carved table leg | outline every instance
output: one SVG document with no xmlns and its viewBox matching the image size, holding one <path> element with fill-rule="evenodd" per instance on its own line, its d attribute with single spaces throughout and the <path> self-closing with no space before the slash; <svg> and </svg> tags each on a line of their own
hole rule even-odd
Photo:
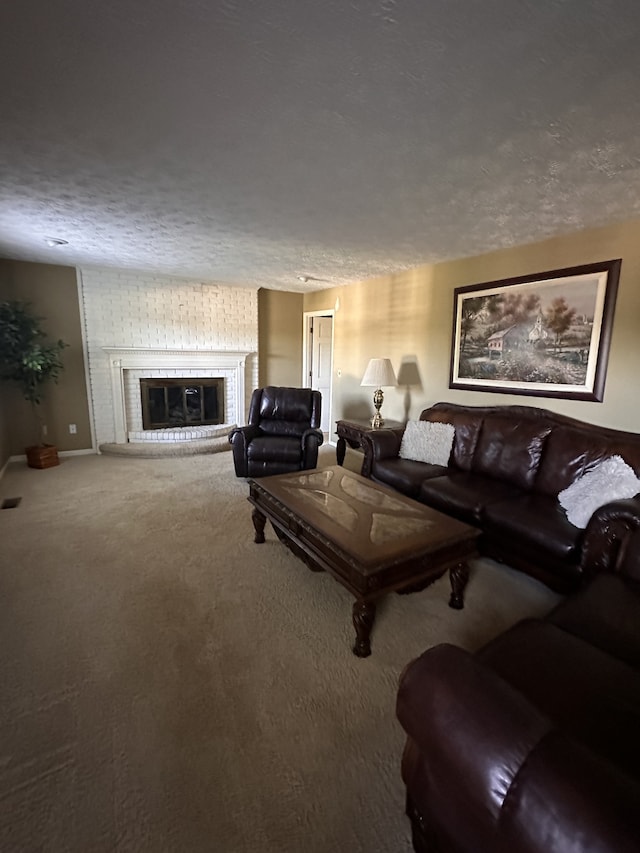
<svg viewBox="0 0 640 853">
<path fill-rule="evenodd" d="M 341 466 L 343 465 L 344 460 L 346 452 L 346 442 L 344 438 L 338 437 L 336 448 L 336 456 L 337 464 Z"/>
<path fill-rule="evenodd" d="M 254 542 L 260 544 L 265 542 L 265 537 L 264 532 L 266 521 L 266 517 L 255 507 L 252 512 L 252 519 L 255 531 Z"/>
<path fill-rule="evenodd" d="M 375 617 L 376 607 L 374 603 L 358 600 L 353 604 L 352 614 L 353 622 L 356 632 L 356 640 L 353 649 L 354 654 L 359 657 L 366 657 L 371 654 L 370 639 L 371 631 Z"/>
<path fill-rule="evenodd" d="M 464 605 L 463 595 L 469 576 L 469 568 L 467 562 L 461 562 L 450 569 L 450 581 L 452 590 L 449 602 L 450 607 L 456 609 L 463 609 Z"/>
</svg>

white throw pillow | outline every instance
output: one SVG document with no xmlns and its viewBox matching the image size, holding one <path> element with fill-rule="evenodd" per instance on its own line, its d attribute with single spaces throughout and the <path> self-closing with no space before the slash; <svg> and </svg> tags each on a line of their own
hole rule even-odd
<svg viewBox="0 0 640 853">
<path fill-rule="evenodd" d="M 424 421 L 418 421 L 408 421 L 402 438 L 399 456 L 404 459 L 424 462 L 437 465 L 448 466 L 455 430 L 453 425 L 444 423 Z"/>
<path fill-rule="evenodd" d="M 558 500 L 565 511 L 570 522 L 577 527 L 585 528 L 596 509 L 612 501 L 631 498 L 640 492 L 640 480 L 632 469 L 621 456 L 616 455 L 606 459 L 599 463 L 568 487 L 558 494 Z"/>
</svg>

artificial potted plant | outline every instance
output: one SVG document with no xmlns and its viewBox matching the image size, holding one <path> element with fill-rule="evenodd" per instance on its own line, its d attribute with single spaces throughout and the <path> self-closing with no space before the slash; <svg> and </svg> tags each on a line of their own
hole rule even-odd
<svg viewBox="0 0 640 853">
<path fill-rule="evenodd" d="M 23 396 L 31 405 L 34 422 L 34 444 L 25 448 L 28 466 L 36 468 L 47 468 L 59 464 L 57 448 L 44 442 L 45 433 L 44 422 L 40 407 L 43 397 L 45 385 L 51 381 L 57 382 L 58 376 L 63 367 L 61 352 L 67 346 L 62 340 L 48 341 L 40 325 L 41 319 L 32 313 L 29 303 L 16 301 L 0 302 L 0 378 L 11 381 L 18 386 Z"/>
</svg>

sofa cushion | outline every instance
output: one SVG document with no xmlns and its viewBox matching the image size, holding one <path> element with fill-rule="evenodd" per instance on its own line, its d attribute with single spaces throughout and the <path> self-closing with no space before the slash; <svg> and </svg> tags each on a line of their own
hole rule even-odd
<svg viewBox="0 0 640 853">
<path fill-rule="evenodd" d="M 390 486 L 405 495 L 417 499 L 422 485 L 426 479 L 442 476 L 448 469 L 442 466 L 402 459 L 395 457 L 390 459 L 383 459 L 377 462 L 375 468 L 375 475 L 371 478 L 378 482 Z"/>
<path fill-rule="evenodd" d="M 612 501 L 633 497 L 640 492 L 640 482 L 633 470 L 620 456 L 612 456 L 597 464 L 581 477 L 557 495 L 559 503 L 566 512 L 568 520 L 577 527 L 585 528 L 596 509 Z"/>
<path fill-rule="evenodd" d="M 306 430 L 310 428 L 314 412 L 314 392 L 307 388 L 300 388 L 268 386 L 263 389 L 259 401 L 259 415 L 258 420 L 261 431 L 267 434 L 299 436 Z"/>
<path fill-rule="evenodd" d="M 634 736 L 640 729 L 640 672 L 582 639 L 549 622 L 530 619 L 522 621 L 492 641 L 478 653 L 480 659 L 528 699 L 536 709 L 550 718 L 568 735 L 575 738 L 638 779 L 640 764 L 640 737 Z"/>
<path fill-rule="evenodd" d="M 454 471 L 423 482 L 417 499 L 439 511 L 450 514 L 461 520 L 474 524 L 480 524 L 483 509 L 489 502 L 513 500 L 522 494 L 521 490 L 509 483 L 469 472 Z"/>
<path fill-rule="evenodd" d="M 450 412 L 442 408 L 424 410 L 419 418 L 426 421 L 451 424 L 454 428 L 455 433 L 450 463 L 461 470 L 469 471 L 472 467 L 473 458 L 482 426 L 482 417 L 469 410 L 462 412 Z"/>
<path fill-rule="evenodd" d="M 298 463 L 302 458 L 303 449 L 300 438 L 274 435 L 267 437 L 257 437 L 250 442 L 247 449 L 247 457 L 250 462 L 265 462 L 272 461 L 276 463 Z"/>
<path fill-rule="evenodd" d="M 436 465 L 444 466 L 448 464 L 454 437 L 454 427 L 449 424 L 434 422 L 409 420 L 406 425 L 402 438 L 399 453 L 400 458 Z"/>
<path fill-rule="evenodd" d="M 640 670 L 640 633 L 638 629 L 638 617 L 640 613 L 640 586 L 612 574 L 602 574 L 597 576 L 585 587 L 562 602 L 547 616 L 547 620 L 568 632 L 582 638 L 606 652 Z"/>
<path fill-rule="evenodd" d="M 595 428 L 590 430 L 564 426 L 555 426 L 545 444 L 544 452 L 535 486 L 536 491 L 557 495 L 578 479 L 592 467 L 613 455 L 620 455 L 634 470 L 636 474 L 640 474 L 640 446 L 637 441 L 624 442 L 623 434 L 608 439 Z"/>
<path fill-rule="evenodd" d="M 485 418 L 474 456 L 473 470 L 479 473 L 499 478 L 527 490 L 532 488 L 541 458 L 545 440 L 551 431 L 551 426 L 544 423 L 528 423 L 509 417 L 492 416 Z"/>
<path fill-rule="evenodd" d="M 573 567 L 577 566 L 582 534 L 575 526 L 570 523 L 556 499 L 550 496 L 528 493 L 503 501 L 488 504 L 482 517 L 483 527 L 486 532 L 498 539 L 502 536 L 506 536 L 513 540 L 520 540 L 527 543 L 526 548 L 530 547 L 529 543 L 538 550 L 563 563 L 568 562 Z"/>
</svg>

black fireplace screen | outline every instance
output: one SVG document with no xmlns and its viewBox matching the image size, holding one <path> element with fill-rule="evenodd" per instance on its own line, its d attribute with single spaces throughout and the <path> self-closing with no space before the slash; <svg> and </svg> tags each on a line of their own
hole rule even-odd
<svg viewBox="0 0 640 853">
<path fill-rule="evenodd" d="M 156 429 L 173 427 L 220 424 L 224 423 L 224 378 L 170 379 L 157 379 L 148 378 L 140 380 L 143 422 L 143 429 Z"/>
</svg>

